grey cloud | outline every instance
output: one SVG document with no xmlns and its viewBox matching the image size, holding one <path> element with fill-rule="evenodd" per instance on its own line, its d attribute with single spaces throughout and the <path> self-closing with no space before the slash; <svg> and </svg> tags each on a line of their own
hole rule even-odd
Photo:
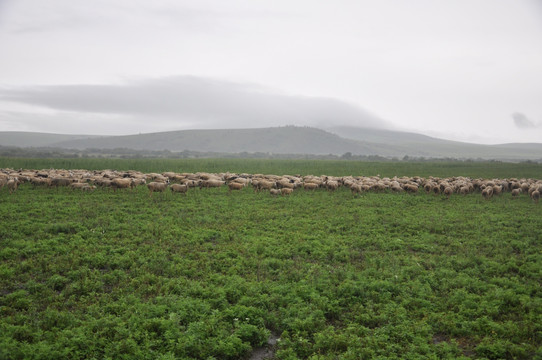
<svg viewBox="0 0 542 360">
<path fill-rule="evenodd" d="M 333 125 L 348 125 L 368 127 L 387 127 L 387 123 L 357 106 L 332 98 L 295 96 L 280 93 L 256 84 L 239 83 L 208 78 L 189 76 L 176 76 L 127 82 L 120 85 L 73 85 L 39 86 L 5 89 L 0 89 L 0 99 L 31 105 L 41 106 L 61 111 L 102 114 L 125 115 L 150 121 L 176 121 L 179 127 L 196 126 L 202 128 L 218 127 L 225 128 L 254 127 L 286 125 L 326 126 Z"/>
<path fill-rule="evenodd" d="M 16 27 L 11 31 L 14 34 L 43 33 L 41 32 L 51 31 L 64 30 L 78 28 L 83 27 L 86 21 L 81 21 L 84 20 L 80 18 L 78 19 L 74 18 L 72 19 L 60 19 L 56 21 L 42 21 L 38 23 L 30 24 L 23 24 Z"/>
<path fill-rule="evenodd" d="M 529 119 L 522 113 L 516 112 L 512 114 L 512 116 L 515 126 L 521 129 L 532 129 L 536 128 L 540 126 L 540 124 L 537 124 Z"/>
<path fill-rule="evenodd" d="M 126 4 L 102 0 L 97 0 L 90 4 L 82 4 L 67 0 L 57 0 L 33 6 L 29 9 L 25 5 L 15 6 L 9 11 L 9 21 L 7 27 L 12 34 L 29 34 L 62 31 L 74 31 L 83 30 L 98 31 L 102 29 L 110 31 L 119 28 L 138 26 L 154 28 L 173 27 L 182 29 L 208 32 L 219 27 L 222 18 L 229 14 L 218 11 L 179 6 L 174 3 L 169 5 L 157 3 L 150 6 L 143 1 L 135 7 L 133 3 Z M 28 16 L 27 11 L 31 11 L 34 16 Z"/>
<path fill-rule="evenodd" d="M 73 2 L 59 1 L 61 2 L 42 2 L 34 4 L 29 4 L 22 2 L 11 1 L 6 11 L 6 20 L 3 24 L 11 34 L 29 34 L 56 31 L 72 30 L 101 24 L 102 20 L 93 15 L 95 12 L 92 7 L 78 6 Z"/>
</svg>

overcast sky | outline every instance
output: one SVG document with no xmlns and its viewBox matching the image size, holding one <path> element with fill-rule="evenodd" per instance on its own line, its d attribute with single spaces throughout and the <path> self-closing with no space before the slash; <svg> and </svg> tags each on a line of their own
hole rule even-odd
<svg viewBox="0 0 542 360">
<path fill-rule="evenodd" d="M 36 131 L 77 134 L 129 134 L 183 129 L 260 127 L 291 125 L 325 126 L 344 125 L 369 126 L 413 131 L 449 139 L 485 143 L 522 142 L 542 142 L 542 0 L 340 0 L 336 1 L 282 0 L 257 1 L 181 0 L 0 0 L 0 131 Z"/>
</svg>

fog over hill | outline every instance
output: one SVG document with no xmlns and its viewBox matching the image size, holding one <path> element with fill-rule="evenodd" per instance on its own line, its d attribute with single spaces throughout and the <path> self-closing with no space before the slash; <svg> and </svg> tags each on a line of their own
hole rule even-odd
<svg viewBox="0 0 542 360">
<path fill-rule="evenodd" d="M 72 141 L 77 140 L 97 138 L 102 137 L 95 135 L 80 135 L 58 134 L 49 133 L 31 132 L 9 131 L 0 132 L 0 146 L 30 147 L 50 147 L 54 144 L 66 141 Z"/>
<path fill-rule="evenodd" d="M 126 149 L 156 151 L 168 150 L 173 152 L 190 151 L 224 153 L 261 153 L 280 154 L 341 155 L 348 153 L 355 155 L 376 155 L 388 157 L 400 157 L 407 156 L 432 158 L 495 159 L 513 161 L 542 159 L 542 143 L 524 144 L 482 145 L 444 140 L 414 133 L 377 129 L 349 127 L 336 127 L 325 130 L 309 127 L 284 126 L 268 128 L 244 129 L 184 130 L 120 136 L 59 135 L 17 132 L 0 132 L 0 146 L 37 147 L 46 147 L 83 150 L 88 149 Z"/>
<path fill-rule="evenodd" d="M 320 129 L 305 127 L 286 126 L 286 127 L 251 129 L 185 130 L 144 134 L 68 140 L 50 144 L 49 146 L 76 149 L 98 148 L 103 149 L 126 148 L 138 150 L 158 150 L 181 151 L 186 150 L 206 152 L 223 152 L 228 153 L 251 152 L 261 152 L 287 154 L 341 154 L 348 152 L 363 154 L 371 153 L 371 149 L 359 142 L 343 138 Z"/>
<path fill-rule="evenodd" d="M 280 125 L 314 126 L 321 127 L 326 124 L 337 123 L 374 128 L 388 128 L 391 124 L 355 104 L 334 98 L 289 94 L 257 84 L 228 81 L 212 78 L 180 75 L 149 79 L 129 80 L 116 84 L 40 85 L 11 88 L 0 87 L 0 101 L 7 101 L 38 109 L 48 109 L 54 113 L 47 115 L 37 113 L 25 114 L 2 113 L 0 106 L 0 120 L 32 127 L 37 122 L 45 129 L 62 129 L 61 132 L 88 130 L 90 125 L 95 132 L 111 135 L 168 131 L 175 129 L 262 128 Z"/>
</svg>

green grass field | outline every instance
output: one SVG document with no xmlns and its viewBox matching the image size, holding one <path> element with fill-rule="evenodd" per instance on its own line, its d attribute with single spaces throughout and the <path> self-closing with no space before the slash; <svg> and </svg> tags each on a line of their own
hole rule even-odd
<svg viewBox="0 0 542 360">
<path fill-rule="evenodd" d="M 369 193 L 355 197 L 347 190 L 306 192 L 297 190 L 289 197 L 272 198 L 268 193 L 254 193 L 250 188 L 231 194 L 225 189 L 193 189 L 185 196 L 168 193 L 150 197 L 146 188 L 114 192 L 99 189 L 92 193 L 58 189 L 36 188 L 24 183 L 11 197 L 4 188 L 0 193 L 0 359 L 249 359 L 252 349 L 264 345 L 271 333 L 280 337 L 275 354 L 276 359 L 456 359 L 460 358 L 527 359 L 542 357 L 542 204 L 534 204 L 526 195 L 513 200 L 509 193 L 486 201 L 478 194 L 446 198 L 423 194 Z M 349 175 L 378 173 L 383 176 L 469 174 L 476 177 L 538 177 L 541 165 L 519 164 L 419 164 L 409 169 L 408 164 L 329 162 L 201 160 L 197 161 L 118 161 L 81 159 L 72 168 L 129 168 L 146 171 L 215 171 Z M 47 168 L 70 168 L 69 162 L 43 162 L 28 166 L 3 158 L 0 167 Z"/>
</svg>

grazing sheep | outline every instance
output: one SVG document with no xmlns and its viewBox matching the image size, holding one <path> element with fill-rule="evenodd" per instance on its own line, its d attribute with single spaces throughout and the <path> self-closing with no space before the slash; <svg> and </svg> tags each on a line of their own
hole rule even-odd
<svg viewBox="0 0 542 360">
<path fill-rule="evenodd" d="M 176 173 L 172 172 L 165 172 L 161 174 L 162 176 L 166 177 L 171 181 L 175 180 L 174 179 L 177 175 Z"/>
<path fill-rule="evenodd" d="M 242 177 L 238 177 L 234 179 L 233 178 L 232 182 L 243 184 L 245 186 L 247 186 L 251 181 L 250 179 Z"/>
<path fill-rule="evenodd" d="M 304 183 L 303 188 L 306 190 L 314 190 L 318 188 L 320 186 L 316 183 L 308 182 L 310 183 Z"/>
<path fill-rule="evenodd" d="M 164 192 L 167 187 L 168 187 L 168 183 L 164 182 L 150 182 L 147 186 L 150 192 L 149 195 L 151 196 L 153 192 Z"/>
<path fill-rule="evenodd" d="M 506 180 L 502 180 L 500 183 L 502 187 L 503 192 L 511 191 L 510 190 L 511 183 L 510 182 Z"/>
<path fill-rule="evenodd" d="M 72 189 L 82 189 L 86 187 L 89 187 L 89 184 L 85 182 L 85 183 L 80 182 L 76 182 L 71 184 L 68 186 Z"/>
<path fill-rule="evenodd" d="M 503 186 L 501 185 L 494 185 L 493 188 L 493 194 L 496 195 L 501 195 L 503 190 Z"/>
<path fill-rule="evenodd" d="M 293 189 L 289 188 L 283 188 L 279 190 L 281 191 L 280 192 L 282 196 L 289 195 L 293 192 Z"/>
<path fill-rule="evenodd" d="M 539 191 L 539 193 L 542 189 L 538 184 L 533 184 L 529 187 L 528 192 L 529 196 L 535 191 Z"/>
<path fill-rule="evenodd" d="M 305 185 L 310 184 L 314 184 L 317 186 L 314 188 L 318 188 L 323 186 L 323 182 L 320 178 L 312 177 L 305 177 L 304 182 Z"/>
<path fill-rule="evenodd" d="M 136 187 L 140 185 L 144 185 L 146 184 L 146 180 L 143 178 L 132 178 L 132 182 L 131 186 L 134 187 Z"/>
<path fill-rule="evenodd" d="M 276 183 L 272 181 L 262 180 L 260 180 L 255 183 L 253 181 L 253 185 L 255 189 L 255 191 L 265 190 L 269 190 L 275 188 L 276 188 Z"/>
<path fill-rule="evenodd" d="M 178 173 L 170 172 L 145 174 L 137 171 L 97 170 L 96 171 L 51 169 L 44 170 L 0 169 L 0 189 L 7 185 L 11 194 L 15 192 L 19 185 L 29 181 L 33 186 L 48 185 L 52 187 L 64 186 L 85 191 L 92 191 L 96 185 L 110 187 L 114 189 L 132 188 L 146 183 L 147 179 L 154 179 L 148 186 L 150 193 L 158 191 L 162 192 L 168 187 L 175 193 L 186 193 L 190 187 L 220 187 L 227 184 L 229 191 L 240 190 L 251 183 L 255 191 L 266 190 L 273 196 L 290 194 L 294 189 L 302 187 L 308 190 L 323 188 L 333 191 L 343 186 L 349 188 L 354 196 L 365 192 L 404 191 L 415 193 L 425 190 L 426 193 L 442 194 L 450 198 L 453 193 L 466 195 L 480 190 L 484 198 L 488 200 L 509 190 L 512 198 L 517 198 L 523 193 L 528 194 L 534 202 L 538 202 L 542 191 L 542 180 L 528 178 L 486 179 L 474 179 L 460 176 L 444 178 L 432 177 L 425 178 L 417 177 L 403 177 L 383 178 L 379 176 L 349 176 L 337 177 L 323 175 L 319 176 L 246 174 L 230 173 Z M 169 186 L 170 181 L 177 184 Z"/>
<path fill-rule="evenodd" d="M 253 178 L 251 183 L 253 188 L 255 192 L 258 190 L 259 184 L 259 182 L 262 180 L 259 178 Z"/>
<path fill-rule="evenodd" d="M 188 189 L 188 187 L 187 185 L 179 184 L 174 184 L 170 185 L 170 190 L 173 192 L 184 194 L 186 194 Z"/>
<path fill-rule="evenodd" d="M 185 179 L 181 181 L 181 184 L 185 185 L 190 188 L 194 188 L 199 186 L 200 185 L 199 181 L 190 179 Z"/>
<path fill-rule="evenodd" d="M 202 187 L 209 188 L 218 188 L 225 184 L 225 182 L 220 180 L 212 179 L 210 180 L 203 180 L 200 185 L 200 188 L 204 188 Z"/>
<path fill-rule="evenodd" d="M 103 177 L 96 177 L 91 180 L 92 183 L 101 187 L 110 187 L 111 185 L 111 180 Z"/>
<path fill-rule="evenodd" d="M 30 182 L 34 187 L 38 186 L 42 186 L 49 185 L 50 181 L 50 179 L 41 177 L 34 177 L 30 179 Z"/>
<path fill-rule="evenodd" d="M 525 182 L 521 183 L 520 187 L 523 193 L 524 192 L 528 192 L 529 188 L 530 188 L 530 184 L 528 182 Z"/>
<path fill-rule="evenodd" d="M 154 173 L 149 173 L 147 177 L 156 182 L 161 182 L 168 183 L 169 179 L 166 177 L 160 174 Z"/>
<path fill-rule="evenodd" d="M 538 190 L 531 192 L 531 199 L 536 203 L 538 203 L 540 198 L 540 192 Z"/>
<path fill-rule="evenodd" d="M 215 175 L 214 174 L 202 173 L 197 173 L 199 174 L 199 178 L 202 180 L 207 180 L 216 179 Z"/>
<path fill-rule="evenodd" d="M 92 186 L 89 184 L 85 182 L 77 182 L 69 185 L 70 188 L 74 190 L 77 189 L 82 191 L 86 191 L 88 192 L 92 191 L 96 189 L 96 186 Z"/>
<path fill-rule="evenodd" d="M 394 192 L 402 192 L 404 191 L 399 182 L 395 181 L 394 181 L 390 183 L 389 188 Z"/>
<path fill-rule="evenodd" d="M 269 193 L 274 196 L 280 195 L 281 194 L 281 190 L 279 189 L 269 189 Z"/>
<path fill-rule="evenodd" d="M 228 184 L 229 192 L 231 192 L 233 190 L 242 190 L 245 186 L 244 184 L 237 182 L 231 182 Z"/>
<path fill-rule="evenodd" d="M 493 187 L 489 186 L 488 186 L 482 190 L 482 195 L 486 200 L 492 199 L 491 198 L 493 195 Z"/>
<path fill-rule="evenodd" d="M 433 188 L 433 184 L 431 183 L 427 183 L 422 187 L 424 187 L 424 191 L 427 193 L 430 193 L 431 192 Z"/>
<path fill-rule="evenodd" d="M 18 186 L 18 178 L 11 178 L 7 181 L 6 185 L 8 189 L 10 194 L 11 194 L 17 190 Z"/>
<path fill-rule="evenodd" d="M 332 191 L 334 191 L 338 189 L 339 185 L 338 181 L 332 180 L 328 180 L 325 185 L 327 190 Z"/>
<path fill-rule="evenodd" d="M 76 181 L 76 179 L 69 178 L 63 177 L 55 177 L 51 179 L 49 185 L 52 187 L 64 186 L 68 186 L 72 183 Z"/>
<path fill-rule="evenodd" d="M 133 179 L 129 178 L 116 178 L 111 181 L 111 186 L 114 190 L 115 191 L 118 189 L 126 189 L 128 188 L 133 189 L 135 186 L 135 182 Z"/>
<path fill-rule="evenodd" d="M 353 195 L 358 194 L 362 194 L 363 190 L 362 186 L 361 184 L 353 183 L 349 186 Z"/>
<path fill-rule="evenodd" d="M 407 184 L 403 186 L 404 190 L 410 193 L 417 193 L 419 189 L 420 188 L 416 185 L 412 184 Z"/>
<path fill-rule="evenodd" d="M 182 175 L 176 175 L 167 178 L 170 180 L 170 184 L 172 182 L 181 183 L 184 179 L 185 181 L 186 177 Z"/>
<path fill-rule="evenodd" d="M 511 192 L 512 197 L 518 197 L 521 193 L 522 192 L 520 188 L 518 187 L 519 188 L 514 188 Z"/>
<path fill-rule="evenodd" d="M 443 181 L 438 185 L 440 189 L 441 194 L 443 192 L 445 188 L 450 186 L 449 182 Z"/>
<path fill-rule="evenodd" d="M 378 192 L 381 192 L 387 189 L 387 187 L 383 182 L 379 181 L 378 182 L 374 184 L 371 186 L 371 190 Z"/>
<path fill-rule="evenodd" d="M 287 179 L 282 179 L 276 182 L 277 186 L 277 187 L 282 188 L 287 188 L 294 189 L 295 185 L 294 183 Z"/>
<path fill-rule="evenodd" d="M 520 183 L 516 181 L 512 181 L 510 184 L 510 189 L 512 190 L 516 189 L 520 189 Z"/>
</svg>

